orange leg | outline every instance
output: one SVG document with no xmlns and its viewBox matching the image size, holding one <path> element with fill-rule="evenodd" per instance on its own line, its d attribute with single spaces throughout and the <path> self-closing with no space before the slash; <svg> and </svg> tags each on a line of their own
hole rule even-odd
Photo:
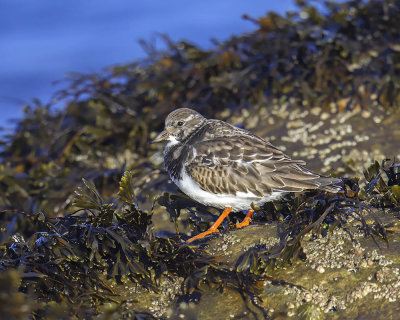
<svg viewBox="0 0 400 320">
<path fill-rule="evenodd" d="M 207 235 L 214 233 L 219 232 L 218 227 L 227 216 L 228 216 L 232 209 L 231 207 L 226 207 L 223 212 L 212 226 L 207 230 L 189 239 L 188 240 L 189 243 L 197 239 L 200 239 L 206 236 Z"/>
<path fill-rule="evenodd" d="M 241 223 L 236 224 L 236 228 L 241 228 L 245 226 L 248 226 L 251 221 L 251 218 L 254 212 L 254 210 L 253 209 L 249 209 L 249 210 L 246 216 Z"/>
</svg>

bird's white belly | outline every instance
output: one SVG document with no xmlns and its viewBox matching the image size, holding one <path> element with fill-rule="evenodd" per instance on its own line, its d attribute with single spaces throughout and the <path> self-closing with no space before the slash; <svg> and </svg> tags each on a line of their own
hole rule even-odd
<svg viewBox="0 0 400 320">
<path fill-rule="evenodd" d="M 273 192 L 263 197 L 260 197 L 250 192 L 246 193 L 242 192 L 237 192 L 236 195 L 226 194 L 215 194 L 204 190 L 189 176 L 185 170 L 182 170 L 181 180 L 174 180 L 174 183 L 187 195 L 193 199 L 205 205 L 211 206 L 222 209 L 226 207 L 232 207 L 233 211 L 247 210 L 251 208 L 251 204 L 253 203 L 258 206 L 263 204 L 266 202 L 278 199 L 284 192 Z"/>
</svg>

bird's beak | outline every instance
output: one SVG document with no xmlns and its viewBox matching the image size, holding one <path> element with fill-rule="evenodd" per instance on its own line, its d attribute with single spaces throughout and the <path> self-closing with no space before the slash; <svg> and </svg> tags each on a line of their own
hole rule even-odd
<svg viewBox="0 0 400 320">
<path fill-rule="evenodd" d="M 164 130 L 150 143 L 155 143 L 163 141 L 168 140 L 169 136 L 169 133 L 165 130 Z"/>
</svg>

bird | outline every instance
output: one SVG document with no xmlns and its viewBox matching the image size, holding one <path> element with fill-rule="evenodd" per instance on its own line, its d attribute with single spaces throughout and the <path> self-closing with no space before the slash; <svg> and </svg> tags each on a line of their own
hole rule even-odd
<svg viewBox="0 0 400 320">
<path fill-rule="evenodd" d="M 236 225 L 237 229 L 249 225 L 254 211 L 252 208 L 277 199 L 290 192 L 301 192 L 305 190 L 318 189 L 333 193 L 341 191 L 340 179 L 321 176 L 307 169 L 303 160 L 296 160 L 292 159 L 268 141 L 246 130 L 217 119 L 207 119 L 195 110 L 187 108 L 177 108 L 166 117 L 164 130 L 151 142 L 168 141 L 164 150 L 164 165 L 171 179 L 183 193 L 201 204 L 223 210 L 220 216 L 209 229 L 187 240 L 189 242 L 203 238 L 208 235 L 217 232 L 219 226 L 231 211 L 236 212 L 248 210 L 244 220 Z"/>
</svg>

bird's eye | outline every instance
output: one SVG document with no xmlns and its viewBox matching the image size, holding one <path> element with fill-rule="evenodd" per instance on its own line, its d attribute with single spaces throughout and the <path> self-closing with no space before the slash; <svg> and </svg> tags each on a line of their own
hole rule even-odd
<svg viewBox="0 0 400 320">
<path fill-rule="evenodd" d="M 183 126 L 184 122 L 180 121 L 176 124 L 180 127 Z"/>
</svg>

